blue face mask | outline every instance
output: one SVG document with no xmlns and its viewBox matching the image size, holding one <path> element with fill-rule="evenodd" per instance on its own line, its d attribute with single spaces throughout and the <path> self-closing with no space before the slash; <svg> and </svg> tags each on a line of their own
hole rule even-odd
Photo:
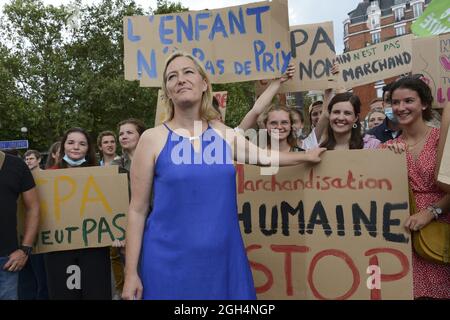
<svg viewBox="0 0 450 320">
<path fill-rule="evenodd" d="M 392 107 L 385 107 L 384 112 L 387 118 L 391 121 L 396 124 L 398 123 L 398 119 L 395 116 L 393 112 L 393 111 Z"/>
<path fill-rule="evenodd" d="M 82 165 L 85 161 L 86 163 L 86 159 L 84 158 L 78 160 L 74 160 L 70 159 L 67 155 L 64 155 L 63 160 L 67 162 L 70 166 L 74 167 Z"/>
</svg>

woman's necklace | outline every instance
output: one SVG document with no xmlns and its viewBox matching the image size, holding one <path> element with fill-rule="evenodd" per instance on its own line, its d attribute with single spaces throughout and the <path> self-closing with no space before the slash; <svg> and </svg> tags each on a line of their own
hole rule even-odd
<svg viewBox="0 0 450 320">
<path fill-rule="evenodd" d="M 412 144 L 409 144 L 406 139 L 405 142 L 407 145 L 409 149 L 413 149 L 422 142 L 423 142 L 423 140 L 427 137 L 430 130 L 430 128 L 427 128 L 426 132 L 425 133 L 419 140 Z"/>
</svg>

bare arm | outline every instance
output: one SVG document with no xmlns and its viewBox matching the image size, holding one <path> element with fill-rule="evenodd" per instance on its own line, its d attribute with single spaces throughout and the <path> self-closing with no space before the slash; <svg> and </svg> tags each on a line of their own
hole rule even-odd
<svg viewBox="0 0 450 320">
<path fill-rule="evenodd" d="M 445 145 L 449 129 L 450 123 L 450 103 L 447 103 L 447 104 L 443 111 L 441 123 L 439 143 L 438 146 L 437 163 L 436 178 L 437 180 L 437 177 L 442 160 Z M 448 193 L 450 193 L 450 185 L 445 184 L 440 182 L 437 182 L 438 186 L 443 190 Z"/>
<path fill-rule="evenodd" d="M 324 99 L 322 107 L 322 111 L 321 116 L 318 122 L 316 127 L 314 128 L 317 140 L 319 144 L 324 133 L 325 132 L 329 122 L 329 119 L 328 106 L 330 102 L 334 95 L 333 93 L 333 89 L 330 88 L 325 90 L 324 95 Z M 334 77 L 336 77 L 339 72 L 339 66 L 336 62 L 332 67 L 331 72 Z M 341 88 L 336 92 L 342 92 Z"/>
<path fill-rule="evenodd" d="M 27 191 L 22 193 L 23 202 L 25 207 L 25 218 L 24 237 L 22 243 L 24 245 L 32 247 L 38 230 L 39 224 L 39 202 L 36 187 L 34 187 Z M 20 249 L 18 249 L 9 255 L 8 260 L 2 268 L 11 272 L 17 272 L 21 270 L 25 265 L 29 257 Z"/>
<path fill-rule="evenodd" d="M 23 201 L 25 208 L 25 219 L 24 236 L 22 244 L 28 246 L 33 246 L 34 241 L 36 237 L 39 226 L 39 200 L 37 190 L 35 186 L 33 188 L 23 193 L 22 192 Z"/>
<path fill-rule="evenodd" d="M 140 299 L 142 295 L 142 284 L 138 275 L 138 265 L 140 254 L 145 223 L 149 207 L 149 196 L 151 192 L 154 174 L 154 167 L 157 145 L 156 141 L 158 136 L 157 134 L 151 134 L 157 129 L 149 129 L 141 137 L 137 146 L 133 159 L 130 171 L 131 191 L 132 195 L 127 218 L 126 239 L 126 251 L 125 282 L 122 297 L 127 300 Z"/>
<path fill-rule="evenodd" d="M 253 127 L 257 121 L 258 118 L 265 110 L 270 104 L 280 88 L 282 83 L 292 78 L 294 74 L 295 70 L 294 65 L 290 64 L 287 69 L 285 74 L 280 78 L 275 79 L 271 81 L 269 85 L 260 96 L 259 96 L 251 110 L 247 113 L 239 125 L 240 129 L 244 130 L 244 131 Z"/>
<path fill-rule="evenodd" d="M 320 162 L 320 155 L 327 149 L 323 148 L 312 149 L 306 152 L 280 152 L 273 150 L 263 149 L 249 141 L 243 136 L 237 133 L 234 133 L 234 159 L 240 163 L 255 164 L 261 166 L 270 166 L 274 167 L 283 166 L 292 166 L 308 162 L 311 163 L 316 163 Z"/>
</svg>

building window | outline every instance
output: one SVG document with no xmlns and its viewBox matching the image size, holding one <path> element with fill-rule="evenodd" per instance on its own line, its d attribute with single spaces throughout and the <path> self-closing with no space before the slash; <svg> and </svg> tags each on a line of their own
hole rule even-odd
<svg viewBox="0 0 450 320">
<path fill-rule="evenodd" d="M 373 15 L 375 16 L 371 16 L 370 21 L 370 29 L 376 29 L 380 27 L 380 17 L 377 15 Z"/>
<path fill-rule="evenodd" d="M 349 25 L 347 22 L 344 26 L 344 37 L 346 37 L 348 35 L 349 31 Z"/>
<path fill-rule="evenodd" d="M 406 29 L 405 25 L 403 25 L 401 26 L 395 27 L 396 36 L 401 36 L 406 34 Z"/>
<path fill-rule="evenodd" d="M 380 34 L 381 32 L 380 31 L 372 33 L 372 42 L 373 44 L 380 43 L 381 41 Z"/>
<path fill-rule="evenodd" d="M 423 11 L 422 3 L 420 1 L 419 3 L 415 3 L 413 6 L 414 19 L 415 18 L 417 18 L 422 15 Z"/>
<path fill-rule="evenodd" d="M 394 11 L 395 21 L 398 22 L 402 20 L 403 20 L 404 16 L 404 8 L 402 7 L 398 8 L 397 7 Z"/>
</svg>

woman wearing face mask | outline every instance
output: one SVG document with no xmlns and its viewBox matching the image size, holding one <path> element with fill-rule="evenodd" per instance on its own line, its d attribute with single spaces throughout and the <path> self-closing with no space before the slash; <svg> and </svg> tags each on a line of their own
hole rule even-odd
<svg viewBox="0 0 450 320">
<path fill-rule="evenodd" d="M 109 247 L 103 247 L 101 248 L 89 248 L 51 252 L 46 254 L 45 259 L 47 274 L 49 295 L 50 299 L 63 300 L 90 300 L 92 299 L 111 300 L 111 270 L 109 252 Z M 85 130 L 80 128 L 72 128 L 67 131 L 62 138 L 60 152 L 57 163 L 50 169 L 74 168 L 83 167 L 96 166 L 95 147 L 91 142 Z M 70 266 L 77 266 L 81 273 L 80 289 L 69 289 L 67 283 L 69 275 L 67 271 Z"/>
<path fill-rule="evenodd" d="M 363 137 L 361 133 L 361 126 L 359 118 L 361 103 L 359 97 L 350 93 L 339 93 L 334 96 L 328 105 L 329 121 L 327 131 L 327 135 L 321 145 L 329 150 L 367 149 L 377 148 L 380 143 L 381 142 L 372 136 L 366 135 Z"/>
<path fill-rule="evenodd" d="M 393 112 L 390 99 L 390 90 L 393 83 L 383 86 L 383 103 L 385 118 L 381 124 L 367 131 L 367 134 L 372 135 L 383 143 L 390 140 L 395 139 L 401 132 L 398 126 L 398 122 Z"/>
<path fill-rule="evenodd" d="M 268 136 L 267 137 L 268 148 L 272 148 L 271 141 L 275 138 L 278 142 L 278 150 L 285 152 L 291 152 L 304 151 L 298 147 L 293 124 L 294 123 L 292 110 L 284 106 L 277 106 L 273 105 L 263 114 L 263 122 L 267 131 Z"/>
</svg>

